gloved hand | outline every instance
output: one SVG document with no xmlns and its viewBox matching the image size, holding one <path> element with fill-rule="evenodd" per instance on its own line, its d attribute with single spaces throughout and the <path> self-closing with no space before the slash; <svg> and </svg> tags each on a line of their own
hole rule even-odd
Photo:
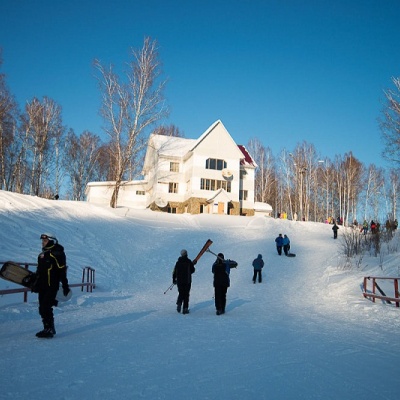
<svg viewBox="0 0 400 400">
<path fill-rule="evenodd" d="M 67 296 L 70 291 L 70 290 L 69 286 L 64 286 L 63 288 L 63 292 L 64 296 Z"/>
<path fill-rule="evenodd" d="M 193 260 L 193 265 L 196 265 L 197 264 L 197 260 Z"/>
<path fill-rule="evenodd" d="M 176 285 L 177 283 L 177 279 L 173 279 L 173 284 Z"/>
</svg>

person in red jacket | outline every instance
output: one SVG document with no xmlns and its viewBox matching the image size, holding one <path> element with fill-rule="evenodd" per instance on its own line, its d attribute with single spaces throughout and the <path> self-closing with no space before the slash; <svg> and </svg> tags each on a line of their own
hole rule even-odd
<svg viewBox="0 0 400 400">
<path fill-rule="evenodd" d="M 52 338 L 56 332 L 54 324 L 53 306 L 58 304 L 56 297 L 61 281 L 63 293 L 66 297 L 70 290 L 67 277 L 66 257 L 63 246 L 59 244 L 55 236 L 51 234 L 43 234 L 39 237 L 42 241 L 42 251 L 38 257 L 38 263 L 35 280 L 31 291 L 38 293 L 39 307 L 39 313 L 42 319 L 44 329 L 36 333 L 36 336 L 40 338 Z"/>
</svg>

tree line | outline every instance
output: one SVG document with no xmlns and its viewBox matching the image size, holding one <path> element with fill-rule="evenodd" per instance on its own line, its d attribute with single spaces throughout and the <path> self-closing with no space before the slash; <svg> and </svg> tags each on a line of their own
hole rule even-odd
<svg viewBox="0 0 400 400">
<path fill-rule="evenodd" d="M 94 132 L 85 131 L 78 135 L 62 123 L 62 107 L 49 97 L 30 99 L 21 111 L 6 83 L 6 76 L 0 73 L 0 189 L 48 198 L 52 198 L 66 187 L 65 197 L 79 201 L 84 200 L 86 184 L 91 181 L 115 181 L 110 207 L 117 207 L 119 190 L 124 180 L 132 180 L 140 175 L 144 152 L 150 131 L 173 136 L 185 136 L 175 125 L 163 126 L 160 122 L 169 115 L 163 92 L 167 83 L 162 77 L 157 42 L 147 37 L 140 49 L 131 49 L 124 75 L 118 75 L 112 65 L 104 65 L 98 60 L 93 61 L 102 101 L 100 112 L 104 122 L 105 142 Z M 258 165 L 255 174 L 255 200 L 271 204 L 276 215 L 283 214 L 289 218 L 307 221 L 324 221 L 328 218 L 340 219 L 345 224 L 353 223 L 357 218 L 368 219 L 396 218 L 397 202 L 400 182 L 396 168 L 400 161 L 400 78 L 393 78 L 394 88 L 385 91 L 386 103 L 379 123 L 385 147 L 384 156 L 393 163 L 394 168 L 387 171 L 374 165 L 364 165 L 350 152 L 332 159 L 320 157 L 313 145 L 306 142 L 300 143 L 290 150 L 284 149 L 277 156 L 257 138 L 251 138 L 246 146 Z M 3 62 L 0 52 L 0 68 Z"/>
</svg>

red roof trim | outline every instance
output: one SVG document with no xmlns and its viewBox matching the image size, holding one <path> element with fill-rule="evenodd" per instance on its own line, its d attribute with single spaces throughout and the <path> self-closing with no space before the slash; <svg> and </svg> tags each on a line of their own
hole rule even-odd
<svg viewBox="0 0 400 400">
<path fill-rule="evenodd" d="M 256 166 L 256 165 L 253 159 L 245 147 L 246 146 L 240 145 L 238 145 L 238 147 L 244 156 L 244 159 L 241 160 L 241 165 L 249 164 L 250 165 L 254 167 Z"/>
</svg>

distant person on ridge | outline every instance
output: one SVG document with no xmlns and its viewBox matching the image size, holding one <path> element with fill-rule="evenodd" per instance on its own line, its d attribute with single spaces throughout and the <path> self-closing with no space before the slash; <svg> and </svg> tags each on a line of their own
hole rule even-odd
<svg viewBox="0 0 400 400">
<path fill-rule="evenodd" d="M 216 312 L 217 316 L 225 313 L 226 303 L 226 296 L 228 288 L 230 285 L 230 269 L 238 266 L 237 262 L 229 259 L 225 260 L 223 253 L 219 253 L 215 262 L 212 267 L 212 272 L 214 276 L 213 282 Z"/>
<path fill-rule="evenodd" d="M 253 279 L 253 283 L 255 284 L 258 276 L 258 282 L 261 283 L 262 281 L 262 270 L 264 266 L 264 262 L 261 254 L 260 255 L 259 253 L 257 258 L 253 260 L 252 265 L 254 269 Z"/>
<path fill-rule="evenodd" d="M 337 239 L 337 232 L 339 228 L 335 222 L 332 228 L 334 235 L 334 239 Z"/>
<path fill-rule="evenodd" d="M 181 255 L 178 259 L 174 268 L 173 273 L 173 284 L 177 284 L 178 291 L 177 306 L 177 310 L 180 314 L 183 305 L 183 309 L 182 314 L 189 314 L 189 299 L 191 287 L 192 279 L 192 275 L 195 271 L 195 267 L 196 261 L 192 262 L 188 257 L 187 251 L 184 248 L 180 253 Z"/>
</svg>

